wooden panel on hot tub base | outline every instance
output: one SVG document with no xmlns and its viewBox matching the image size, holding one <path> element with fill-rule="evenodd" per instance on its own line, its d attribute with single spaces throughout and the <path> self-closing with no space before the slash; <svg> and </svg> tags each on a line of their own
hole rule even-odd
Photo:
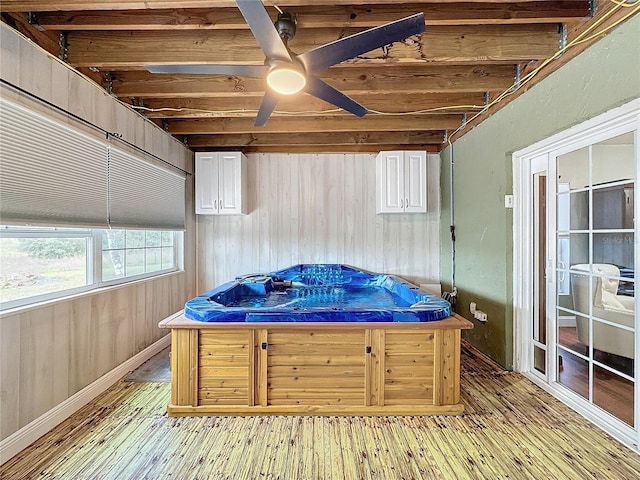
<svg viewBox="0 0 640 480">
<path fill-rule="evenodd" d="M 466 321 L 458 317 L 425 324 L 250 324 L 211 324 L 181 320 L 163 327 L 172 329 L 172 399 L 167 411 L 173 416 L 203 415 L 459 415 L 464 408 L 460 401 L 460 329 L 468 328 Z"/>
<path fill-rule="evenodd" d="M 424 405 L 416 406 L 404 405 L 382 406 L 356 406 L 352 405 L 344 406 L 329 405 L 325 406 L 297 405 L 278 405 L 245 407 L 241 406 L 226 406 L 222 405 L 216 406 L 207 405 L 194 407 L 169 404 L 166 410 L 170 416 L 242 416 L 265 415 L 307 415 L 330 416 L 395 416 L 448 415 L 461 415 L 464 410 L 464 404 L 448 405 Z"/>
</svg>

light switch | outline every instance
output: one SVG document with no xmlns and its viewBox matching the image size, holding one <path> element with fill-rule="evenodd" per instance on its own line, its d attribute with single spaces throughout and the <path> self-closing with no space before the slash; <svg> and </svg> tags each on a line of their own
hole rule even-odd
<svg viewBox="0 0 640 480">
<path fill-rule="evenodd" d="M 513 208 L 513 195 L 505 195 L 504 200 L 505 209 L 506 208 Z"/>
</svg>

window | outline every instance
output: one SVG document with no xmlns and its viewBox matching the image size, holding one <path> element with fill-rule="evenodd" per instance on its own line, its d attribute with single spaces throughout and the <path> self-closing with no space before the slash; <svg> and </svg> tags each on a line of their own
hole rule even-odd
<svg viewBox="0 0 640 480">
<path fill-rule="evenodd" d="M 101 230 L 39 227 L 22 227 L 2 226 L 0 230 L 0 309 L 6 309 L 52 299 L 89 290 L 103 286 L 116 284 L 178 270 L 180 266 L 182 232 L 163 230 Z"/>
<path fill-rule="evenodd" d="M 175 236 L 172 231 L 134 230 L 104 230 L 101 237 L 102 243 L 102 281 L 109 281 L 115 279 L 136 276 L 173 269 L 175 265 Z"/>
<path fill-rule="evenodd" d="M 46 107 L 37 99 L 21 95 L 10 100 L 0 96 L 0 150 L 2 154 L 2 174 L 0 178 L 0 217 L 4 226 L 0 226 L 0 310 L 34 303 L 177 270 L 182 262 L 182 231 L 185 227 L 185 171 L 169 162 L 93 125 L 56 108 Z"/>
<path fill-rule="evenodd" d="M 17 305 L 54 298 L 57 292 L 64 291 L 70 293 L 81 291 L 93 282 L 90 263 L 88 259 L 92 258 L 92 237 L 91 230 L 82 230 L 55 228 L 19 228 L 3 227 L 0 236 L 0 301 L 3 307 Z"/>
</svg>

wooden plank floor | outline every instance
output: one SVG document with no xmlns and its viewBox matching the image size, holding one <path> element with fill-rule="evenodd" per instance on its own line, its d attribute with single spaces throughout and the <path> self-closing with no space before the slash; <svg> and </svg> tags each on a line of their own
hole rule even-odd
<svg viewBox="0 0 640 480">
<path fill-rule="evenodd" d="M 467 349 L 462 354 L 462 399 L 466 407 L 465 415 L 457 417 L 380 417 L 225 417 L 169 418 L 164 411 L 170 396 L 170 385 L 165 383 L 119 383 L 0 468 L 0 479 L 7 479 L 177 479 L 426 479 L 633 479 L 640 478 L 640 456 L 615 441 L 519 374 L 499 371 Z"/>
</svg>

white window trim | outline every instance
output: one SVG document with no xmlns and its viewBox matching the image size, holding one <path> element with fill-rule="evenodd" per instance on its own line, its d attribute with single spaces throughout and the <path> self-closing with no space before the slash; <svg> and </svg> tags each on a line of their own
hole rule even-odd
<svg viewBox="0 0 640 480">
<path fill-rule="evenodd" d="M 530 320 L 533 314 L 532 284 L 533 270 L 529 261 L 532 257 L 530 219 L 533 211 L 532 198 L 532 188 L 529 182 L 532 159 L 561 155 L 615 136 L 620 130 L 635 131 L 636 157 L 636 172 L 640 156 L 640 98 L 623 105 L 516 152 L 512 154 L 514 207 L 513 212 L 513 314 L 514 370 L 519 372 L 629 447 L 640 453 L 640 409 L 636 404 L 634 428 L 630 427 L 604 411 L 599 411 L 586 403 L 583 398 L 565 388 L 560 388 L 551 375 L 549 382 L 531 373 L 529 350 L 531 331 Z M 636 328 L 635 377 L 640 380 L 640 328 Z M 640 271 L 640 251 L 638 234 L 635 240 L 635 271 Z M 640 403 L 640 381 L 635 386 L 635 401 Z M 640 307 L 640 295 L 636 295 L 636 325 Z M 640 212 L 640 199 L 636 197 L 636 212 Z M 555 267 L 552 274 L 555 280 Z"/>
<path fill-rule="evenodd" d="M 176 267 L 172 268 L 163 270 L 159 270 L 152 272 L 146 273 L 119 278 L 101 282 L 99 283 L 97 288 L 113 286 L 145 279 L 174 272 L 180 270 Z"/>
</svg>

